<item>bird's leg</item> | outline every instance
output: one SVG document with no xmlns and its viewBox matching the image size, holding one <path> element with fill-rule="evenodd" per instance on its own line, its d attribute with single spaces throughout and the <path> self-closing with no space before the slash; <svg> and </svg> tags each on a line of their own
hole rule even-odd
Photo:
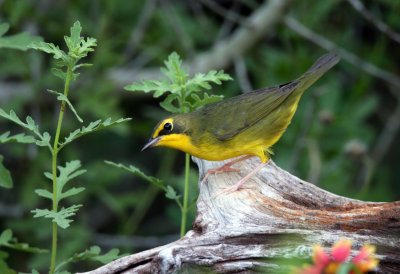
<svg viewBox="0 0 400 274">
<path fill-rule="evenodd" d="M 226 188 L 222 191 L 213 197 L 216 197 L 222 194 L 226 193 L 230 193 L 234 192 L 239 189 L 242 188 L 246 188 L 244 187 L 243 187 L 243 183 L 253 176 L 256 173 L 269 162 L 261 162 L 256 168 L 247 175 L 244 177 L 237 183 L 231 187 Z"/>
<path fill-rule="evenodd" d="M 239 162 L 247 159 L 253 157 L 253 155 L 246 155 L 246 156 L 239 158 L 229 162 L 218 168 L 209 169 L 207 172 L 207 173 L 203 179 L 202 178 L 201 183 L 205 182 L 211 174 L 214 174 L 228 172 L 236 172 L 241 170 L 230 167 L 233 165 Z"/>
</svg>

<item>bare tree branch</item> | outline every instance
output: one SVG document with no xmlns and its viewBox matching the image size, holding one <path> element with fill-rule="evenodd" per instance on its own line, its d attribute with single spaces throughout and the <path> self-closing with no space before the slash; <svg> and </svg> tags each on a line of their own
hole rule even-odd
<svg viewBox="0 0 400 274">
<path fill-rule="evenodd" d="M 189 68 L 191 73 L 204 72 L 214 69 L 223 69 L 228 67 L 233 63 L 235 58 L 242 55 L 253 47 L 255 43 L 261 39 L 265 34 L 273 29 L 272 27 L 282 19 L 290 0 L 273 0 L 267 1 L 246 20 L 245 24 L 252 27 L 246 27 L 242 26 L 235 31 L 229 38 L 219 41 L 210 51 L 199 54 L 191 61 L 185 63 Z M 158 68 L 152 68 L 140 70 L 124 68 L 118 68 L 109 72 L 109 77 L 120 86 L 124 86 L 140 79 L 158 79 L 161 75 Z"/>
<path fill-rule="evenodd" d="M 164 236 L 131 236 L 119 235 L 99 234 L 95 234 L 93 241 L 97 245 L 103 246 L 109 248 L 113 248 L 117 246 L 120 248 L 130 248 L 134 247 L 136 249 L 145 249 L 152 248 L 156 246 L 163 245 L 179 239 L 179 234 L 168 235 Z"/>
<path fill-rule="evenodd" d="M 124 55 L 128 58 L 134 54 L 137 50 L 137 46 L 140 42 L 142 39 L 147 27 L 149 23 L 154 10 L 155 5 L 157 0 L 149 0 L 145 2 L 145 3 L 140 16 L 136 24 L 136 26 L 132 31 L 125 50 Z"/>
<path fill-rule="evenodd" d="M 166 15 L 166 19 L 168 19 L 167 24 L 169 24 L 174 33 L 177 35 L 177 38 L 180 42 L 184 49 L 186 54 L 189 58 L 193 56 L 194 54 L 193 42 L 191 37 L 190 37 L 182 26 L 182 22 L 179 21 L 179 17 L 178 14 L 173 6 L 169 0 L 163 0 L 162 2 L 161 0 L 161 5 L 164 10 Z"/>
<path fill-rule="evenodd" d="M 383 157 L 386 153 L 395 139 L 396 136 L 400 127 L 400 103 L 397 103 L 395 110 L 393 112 L 388 119 L 379 137 L 375 147 L 372 153 L 373 157 L 375 160 L 375 162 L 380 162 Z"/>
<path fill-rule="evenodd" d="M 363 186 L 362 193 L 365 193 L 374 175 L 377 166 L 382 160 L 395 140 L 399 132 L 400 126 L 400 101 L 398 101 L 395 109 L 386 121 L 385 125 L 379 136 L 377 141 L 371 153 L 370 157 L 367 157 L 362 168 L 361 169 L 358 176 L 358 180 Z"/>
<path fill-rule="evenodd" d="M 239 82 L 241 89 L 243 93 L 248 92 L 253 90 L 250 80 L 249 80 L 246 66 L 245 61 L 242 59 L 244 58 L 236 58 L 234 62 L 235 71 L 238 77 Z"/>
<path fill-rule="evenodd" d="M 360 58 L 354 54 L 328 40 L 320 35 L 313 32 L 305 26 L 292 17 L 288 16 L 284 18 L 284 23 L 291 29 L 300 35 L 321 47 L 329 51 L 335 51 L 345 60 L 360 68 L 362 70 L 393 85 L 399 88 L 400 86 L 400 77 L 390 72 L 384 70 Z M 392 93 L 397 97 L 395 98 L 400 98 L 398 91 Z"/>
<path fill-rule="evenodd" d="M 390 38 L 398 43 L 400 43 L 400 34 L 396 32 L 389 26 L 378 18 L 373 15 L 372 13 L 367 10 L 361 1 L 357 0 L 347 0 L 353 7 L 356 10 L 367 20 L 373 24 L 377 29 L 384 33 Z"/>
<path fill-rule="evenodd" d="M 236 13 L 226 9 L 218 4 L 218 2 L 209 0 L 200 0 L 200 2 L 209 8 L 214 12 L 222 16 L 227 20 L 232 22 L 241 24 L 243 26 L 251 28 L 252 26 L 248 24 L 246 24 L 246 18 Z"/>
</svg>

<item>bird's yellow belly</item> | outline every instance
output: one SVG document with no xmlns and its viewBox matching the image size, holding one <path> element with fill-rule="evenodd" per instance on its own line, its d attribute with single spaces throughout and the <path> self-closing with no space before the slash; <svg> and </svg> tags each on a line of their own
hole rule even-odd
<svg viewBox="0 0 400 274">
<path fill-rule="evenodd" d="M 200 158 L 211 161 L 219 161 L 243 155 L 251 155 L 258 156 L 263 162 L 267 162 L 269 160 L 268 151 L 269 147 L 273 145 L 279 138 L 279 135 L 272 139 L 267 140 L 259 138 L 255 140 L 250 140 L 246 138 L 234 138 L 231 140 L 220 143 L 210 142 L 204 142 L 194 145 L 189 136 L 173 134 L 171 135 L 166 135 L 157 145 L 165 146 L 181 150 L 194 156 Z"/>
<path fill-rule="evenodd" d="M 233 140 L 222 145 L 208 144 L 202 144 L 198 146 L 193 145 L 188 153 L 196 157 L 211 161 L 219 161 L 227 159 L 244 155 L 252 155 L 257 156 L 264 162 L 268 161 L 269 158 L 267 154 L 268 149 L 271 145 L 264 142 L 260 142 L 260 140 L 252 141 L 254 142 L 239 140 Z"/>
</svg>

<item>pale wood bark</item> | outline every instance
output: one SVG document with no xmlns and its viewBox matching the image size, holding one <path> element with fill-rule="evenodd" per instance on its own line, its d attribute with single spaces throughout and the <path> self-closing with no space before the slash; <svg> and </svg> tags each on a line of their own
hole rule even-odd
<svg viewBox="0 0 400 274">
<path fill-rule="evenodd" d="M 96 274 L 105 273 L 173 273 L 178 271 L 191 272 L 205 266 L 210 270 L 223 273 L 249 271 L 288 272 L 291 258 L 309 258 L 314 244 L 319 243 L 327 248 L 342 238 L 352 239 L 354 251 L 367 242 L 377 246 L 377 256 L 381 261 L 378 271 L 386 273 L 400 273 L 400 201 L 388 203 L 366 202 L 339 196 L 328 192 L 298 178 L 279 168 L 271 161 L 245 184 L 248 188 L 229 194 L 216 195 L 223 189 L 232 185 L 258 165 L 260 160 L 254 157 L 234 165 L 241 170 L 236 172 L 211 175 L 206 182 L 199 184 L 200 193 L 197 203 L 197 212 L 192 229 L 181 239 L 169 244 L 122 258 L 88 273 Z M 199 167 L 201 179 L 210 168 L 219 167 L 228 161 L 214 162 L 193 158 Z"/>
</svg>

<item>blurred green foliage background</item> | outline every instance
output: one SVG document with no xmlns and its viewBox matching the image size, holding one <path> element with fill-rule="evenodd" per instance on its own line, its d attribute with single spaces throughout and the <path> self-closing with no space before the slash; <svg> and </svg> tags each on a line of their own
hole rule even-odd
<svg viewBox="0 0 400 274">
<path fill-rule="evenodd" d="M 141 148 L 148 138 L 156 122 L 167 115 L 151 95 L 124 91 L 123 87 L 142 76 L 148 79 L 159 78 L 158 69 L 173 50 L 185 60 L 194 61 L 199 54 L 211 51 L 218 42 L 228 39 L 240 29 L 247 27 L 244 21 L 268 3 L 260 0 L 226 1 L 183 1 L 129 1 L 125 0 L 103 1 L 90 1 L 2 0 L 0 4 L 0 23 L 7 22 L 11 27 L 8 34 L 26 31 L 43 37 L 45 41 L 61 45 L 73 22 L 80 20 L 85 35 L 97 38 L 98 48 L 87 60 L 94 65 L 84 70 L 78 80 L 71 88 L 70 98 L 85 121 L 109 118 L 134 117 L 131 122 L 78 140 L 60 155 L 60 163 L 80 159 L 87 173 L 76 180 L 87 189 L 69 202 L 84 204 L 70 230 L 60 230 L 60 247 L 58 257 L 62 259 L 95 243 L 105 250 L 115 247 L 130 253 L 167 243 L 179 237 L 180 211 L 173 201 L 168 200 L 159 190 L 140 179 L 104 164 L 104 160 L 136 165 L 150 175 L 159 177 L 182 193 L 184 153 L 163 147 L 140 153 Z M 214 93 L 230 97 L 252 89 L 288 82 L 301 74 L 320 56 L 326 52 L 314 41 L 304 38 L 298 31 L 288 27 L 287 18 L 294 18 L 313 32 L 331 41 L 338 47 L 381 69 L 386 78 L 368 70 L 366 63 L 351 64 L 341 50 L 343 60 L 305 93 L 291 124 L 282 138 L 273 148 L 275 154 L 272 158 L 278 165 L 305 180 L 310 181 L 327 190 L 344 196 L 373 201 L 392 201 L 400 199 L 400 180 L 396 173 L 400 145 L 397 141 L 400 122 L 400 87 L 398 77 L 400 73 L 400 42 L 382 32 L 350 5 L 350 1 L 338 0 L 313 1 L 299 0 L 290 2 L 279 23 L 265 30 L 261 38 L 243 53 L 235 55 L 226 67 L 209 69 L 223 69 L 235 79 L 215 88 Z M 0 189 L 0 230 L 11 228 L 19 240 L 43 248 L 48 248 L 50 243 L 50 226 L 46 220 L 32 218 L 31 209 L 49 207 L 47 200 L 41 199 L 34 193 L 34 189 L 50 187 L 42 172 L 50 170 L 50 155 L 32 145 L 6 144 L 0 146 L 0 154 L 4 156 L 4 165 L 11 171 L 15 186 L 11 190 Z M 0 107 L 6 110 L 14 109 L 22 118 L 29 114 L 46 130 L 53 129 L 59 105 L 45 89 L 61 90 L 62 83 L 50 73 L 51 57 L 37 52 L 0 49 Z M 400 2 L 388 0 L 362 1 L 371 14 L 400 32 Z M 34 268 L 45 271 L 48 267 L 48 254 L 33 255 L 21 252 L 10 251 L 9 264 L 20 272 Z M 64 122 L 64 134 L 80 126 L 69 111 Z M 191 172 L 191 201 L 197 196 L 197 168 L 193 164 Z M 14 125 L 0 119 L 0 133 L 10 130 L 14 134 L 22 131 Z M 89 270 L 98 265 L 74 265 L 78 271 Z M 189 225 L 196 211 L 193 207 L 189 220 Z"/>
</svg>

